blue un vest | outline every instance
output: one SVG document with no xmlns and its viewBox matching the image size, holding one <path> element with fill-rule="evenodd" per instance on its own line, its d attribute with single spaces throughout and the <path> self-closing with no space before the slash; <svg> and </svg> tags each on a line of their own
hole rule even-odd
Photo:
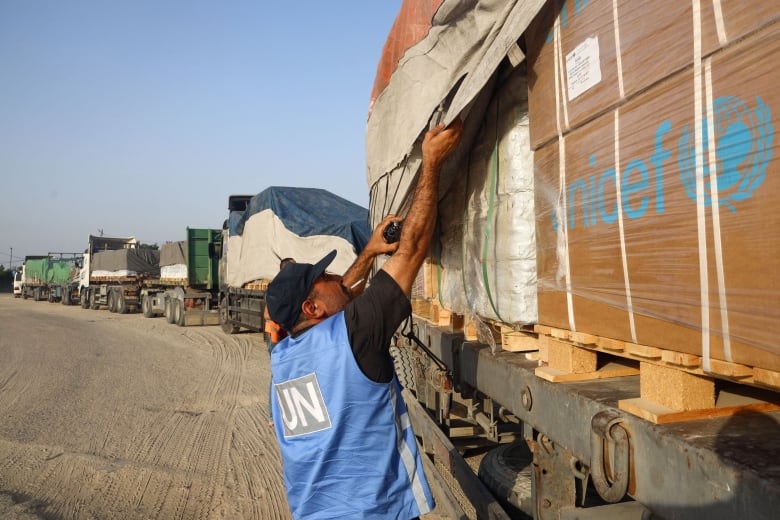
<svg viewBox="0 0 780 520">
<path fill-rule="evenodd" d="M 272 409 L 276 433 L 282 455 L 287 496 L 293 516 L 297 519 L 342 519 L 346 518 L 377 519 L 409 519 L 432 511 L 434 501 L 423 471 L 422 463 L 396 376 L 389 384 L 370 381 L 360 370 L 349 344 L 343 312 L 329 318 L 297 338 L 285 338 L 271 352 L 273 390 Z"/>
</svg>

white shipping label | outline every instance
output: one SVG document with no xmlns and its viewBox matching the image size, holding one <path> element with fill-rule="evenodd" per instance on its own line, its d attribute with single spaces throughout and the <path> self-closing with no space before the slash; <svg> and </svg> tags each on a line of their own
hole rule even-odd
<svg viewBox="0 0 780 520">
<path fill-rule="evenodd" d="M 593 37 L 585 40 L 566 56 L 567 86 L 568 100 L 572 101 L 583 93 L 597 84 L 601 81 L 601 76 L 599 50 L 598 37 Z"/>
</svg>

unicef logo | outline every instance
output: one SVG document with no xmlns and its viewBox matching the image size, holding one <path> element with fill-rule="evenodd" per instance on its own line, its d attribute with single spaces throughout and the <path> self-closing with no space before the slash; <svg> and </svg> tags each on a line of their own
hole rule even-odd
<svg viewBox="0 0 780 520">
<path fill-rule="evenodd" d="M 715 136 L 717 144 L 716 159 L 718 202 L 736 214 L 735 204 L 752 196 L 754 191 L 763 183 L 766 175 L 766 166 L 772 155 L 772 146 L 774 135 L 774 128 L 771 122 L 771 111 L 760 98 L 756 98 L 756 107 L 753 111 L 740 99 L 731 96 L 718 98 L 713 106 Z M 696 201 L 696 189 L 695 144 L 692 133 L 687 124 L 683 129 L 679 142 L 678 164 L 681 178 L 689 198 Z M 707 207 L 712 203 L 711 192 L 712 180 L 710 176 L 711 167 L 708 162 L 709 148 L 707 133 L 707 123 L 706 118 L 703 122 L 704 177 L 705 184 L 703 196 Z"/>
</svg>

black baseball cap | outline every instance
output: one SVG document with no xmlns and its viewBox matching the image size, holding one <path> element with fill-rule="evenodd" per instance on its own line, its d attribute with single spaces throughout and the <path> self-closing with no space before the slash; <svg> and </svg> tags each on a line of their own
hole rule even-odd
<svg viewBox="0 0 780 520">
<path fill-rule="evenodd" d="M 326 269 L 336 257 L 337 251 L 333 250 L 315 264 L 301 263 L 287 263 L 270 283 L 266 292 L 266 303 L 271 319 L 289 332 L 297 322 L 301 312 L 302 305 L 308 296 L 315 280 L 324 273 Z"/>
</svg>

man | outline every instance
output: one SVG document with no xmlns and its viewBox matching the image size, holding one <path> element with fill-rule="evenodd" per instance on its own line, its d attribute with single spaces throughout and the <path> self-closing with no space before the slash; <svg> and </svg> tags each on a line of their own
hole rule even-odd
<svg viewBox="0 0 780 520">
<path fill-rule="evenodd" d="M 325 272 L 337 253 L 333 251 L 315 264 L 289 264 L 271 281 L 266 295 L 270 317 L 291 334 L 274 348 L 271 359 L 274 392 L 272 407 L 276 434 L 282 455 L 288 502 L 295 518 L 353 518 L 410 519 L 433 510 L 433 501 L 388 351 L 392 335 L 411 311 L 409 296 L 414 279 L 429 250 L 435 224 L 439 174 L 443 161 L 457 148 L 463 128 L 459 120 L 446 128 L 441 125 L 427 132 L 422 145 L 423 161 L 414 196 L 397 243 L 386 243 L 381 235 L 385 227 L 401 218 L 387 215 L 376 229 L 363 251 L 343 277 Z M 365 278 L 376 255 L 392 253 L 364 292 Z"/>
</svg>

